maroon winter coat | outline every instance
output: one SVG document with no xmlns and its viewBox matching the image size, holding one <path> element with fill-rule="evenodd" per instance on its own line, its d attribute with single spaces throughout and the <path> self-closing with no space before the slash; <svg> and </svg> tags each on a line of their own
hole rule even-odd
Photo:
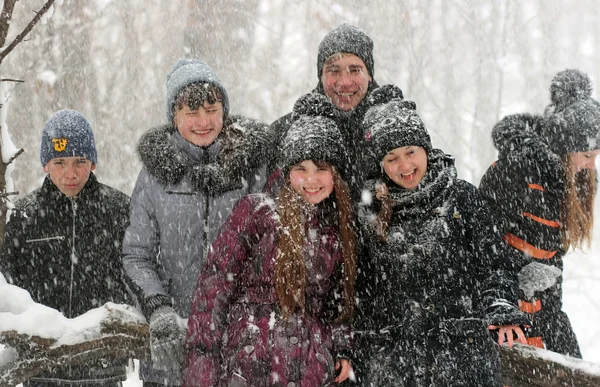
<svg viewBox="0 0 600 387">
<path fill-rule="evenodd" d="M 350 349 L 349 326 L 333 323 L 340 311 L 335 304 L 340 304 L 342 252 L 331 199 L 327 199 L 306 216 L 306 256 L 307 278 L 305 298 L 306 313 L 297 312 L 286 320 L 282 319 L 278 298 L 275 290 L 274 275 L 278 241 L 281 229 L 273 200 L 263 193 L 244 197 L 236 205 L 213 245 L 206 264 L 198 280 L 188 325 L 183 386 L 302 386 L 309 387 L 333 385 L 335 357 Z"/>
</svg>

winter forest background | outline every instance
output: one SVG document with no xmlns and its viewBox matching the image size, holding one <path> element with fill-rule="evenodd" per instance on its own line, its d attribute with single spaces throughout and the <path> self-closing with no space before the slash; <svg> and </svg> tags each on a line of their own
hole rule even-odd
<svg viewBox="0 0 600 387">
<path fill-rule="evenodd" d="M 348 0 L 342 1 L 310 0 L 126 0 L 65 0 L 57 4 L 3 63 L 3 78 L 23 79 L 24 83 L 12 83 L 7 121 L 14 144 L 26 150 L 17 160 L 13 174 L 15 189 L 24 195 L 40 185 L 44 176 L 39 159 L 39 143 L 43 124 L 53 111 L 64 108 L 80 109 L 93 125 L 99 152 L 98 179 L 130 194 L 141 166 L 136 150 L 137 139 L 149 128 L 165 122 L 165 76 L 178 57 L 198 57 L 209 63 L 221 75 L 231 100 L 231 111 L 269 122 L 290 111 L 296 98 L 317 86 L 316 57 L 319 41 L 332 27 L 347 21 L 365 30 L 375 42 L 375 78 L 380 85 L 392 83 L 401 87 L 406 98 L 415 101 L 436 146 L 456 156 L 459 175 L 476 185 L 496 154 L 490 138 L 491 127 L 504 115 L 523 111 L 541 113 L 549 101 L 549 86 L 553 74 L 566 68 L 578 68 L 588 74 L 600 89 L 600 3 L 595 0 L 426 0 Z M 582 347 L 584 359 L 600 363 L 600 303 L 595 295 L 600 291 L 600 226 L 596 225 L 593 249 L 568 255 L 565 262 L 565 302 Z M 29 0 L 16 3 L 10 34 L 18 33 L 45 1 Z"/>
</svg>

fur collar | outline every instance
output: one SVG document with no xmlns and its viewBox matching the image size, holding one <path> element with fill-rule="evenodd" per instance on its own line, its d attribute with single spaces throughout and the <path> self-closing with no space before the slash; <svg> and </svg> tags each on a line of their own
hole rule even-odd
<svg viewBox="0 0 600 387">
<path fill-rule="evenodd" d="M 216 161 L 208 163 L 195 162 L 184 152 L 176 146 L 171 137 L 176 133 L 176 128 L 172 125 L 163 125 L 151 129 L 141 137 L 137 149 L 141 159 L 148 172 L 163 185 L 173 185 L 178 183 L 188 174 L 195 190 L 204 190 L 217 194 L 243 187 L 243 179 L 264 163 L 266 149 L 268 141 L 268 126 L 257 121 L 239 116 L 231 116 L 225 120 L 219 139 L 221 148 Z M 200 150 L 207 151 L 206 147 Z"/>
</svg>

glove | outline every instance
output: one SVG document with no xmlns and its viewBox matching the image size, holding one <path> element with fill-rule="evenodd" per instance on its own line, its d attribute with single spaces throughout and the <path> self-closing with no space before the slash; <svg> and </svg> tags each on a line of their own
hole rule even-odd
<svg viewBox="0 0 600 387">
<path fill-rule="evenodd" d="M 184 350 L 184 341 L 187 329 L 187 324 L 186 320 L 179 317 L 172 307 L 168 306 L 161 306 L 152 313 L 149 323 L 151 357 L 153 368 L 164 371 L 174 371 L 179 372 L 183 364 Z"/>
<path fill-rule="evenodd" d="M 525 266 L 524 266 L 518 274 L 519 287 L 524 293 L 527 299 L 533 299 L 535 291 L 543 291 L 553 286 L 556 282 L 558 277 L 562 276 L 562 271 L 558 268 L 553 266 L 536 262 L 532 262 Z"/>
</svg>

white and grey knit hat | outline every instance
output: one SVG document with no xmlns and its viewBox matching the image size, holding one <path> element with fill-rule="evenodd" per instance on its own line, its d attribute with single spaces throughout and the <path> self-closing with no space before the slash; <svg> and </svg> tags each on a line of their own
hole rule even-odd
<svg viewBox="0 0 600 387">
<path fill-rule="evenodd" d="M 389 102 L 371 107 L 366 113 L 362 124 L 365 135 L 364 138 L 372 157 L 379 162 L 390 151 L 397 148 L 407 146 L 419 146 L 423 148 L 428 152 L 432 149 L 431 139 L 423 122 L 416 111 L 416 104 L 412 101 L 398 99 L 394 99 Z"/>
<path fill-rule="evenodd" d="M 600 148 L 600 103 L 592 98 L 592 84 L 587 74 L 575 69 L 567 69 L 556 74 L 552 81 L 550 91 L 552 103 L 546 108 L 544 113 L 545 123 L 542 134 L 546 138 L 551 149 L 556 153 L 562 155 L 571 152 L 584 152 Z"/>
<path fill-rule="evenodd" d="M 65 109 L 55 112 L 46 122 L 43 128 L 41 141 L 40 158 L 43 167 L 53 158 L 74 157 L 84 157 L 91 161 L 93 164 L 97 164 L 97 151 L 93 132 L 90 124 L 84 116 L 78 111 Z"/>
<path fill-rule="evenodd" d="M 347 151 L 340 132 L 335 122 L 331 116 L 335 110 L 327 97 L 317 93 L 303 95 L 294 105 L 294 115 L 297 119 L 292 124 L 288 130 L 282 142 L 282 148 L 278 166 L 282 168 L 283 175 L 287 176 L 291 167 L 305 160 L 323 161 L 335 166 L 341 176 L 345 176 L 349 161 Z"/>
<path fill-rule="evenodd" d="M 229 102 L 227 93 L 222 81 L 211 67 L 203 61 L 195 59 L 180 59 L 173 67 L 167 76 L 166 88 L 167 92 L 166 105 L 167 122 L 171 123 L 173 119 L 174 105 L 179 94 L 185 87 L 195 83 L 207 83 L 213 85 L 218 88 L 222 96 L 222 102 L 225 119 L 228 115 L 229 111 Z"/>
</svg>

